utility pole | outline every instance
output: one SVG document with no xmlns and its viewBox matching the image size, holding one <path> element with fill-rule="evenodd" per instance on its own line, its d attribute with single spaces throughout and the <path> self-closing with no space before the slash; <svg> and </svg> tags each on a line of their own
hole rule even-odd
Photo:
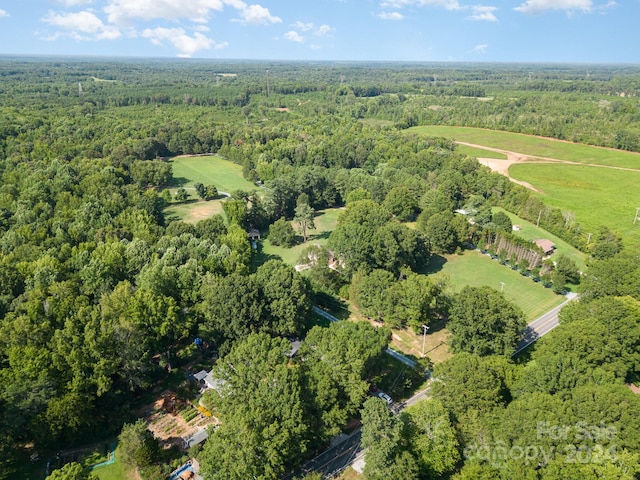
<svg viewBox="0 0 640 480">
<path fill-rule="evenodd" d="M 636 211 L 633 224 L 635 225 L 639 217 L 640 207 L 638 207 L 637 206 Z"/>
<path fill-rule="evenodd" d="M 504 290 L 505 282 L 500 282 L 501 286 L 501 292 L 505 291 Z"/>
<path fill-rule="evenodd" d="M 542 210 L 540 210 L 539 213 L 537 220 L 536 227 L 539 227 L 539 224 L 541 217 Z"/>
<path fill-rule="evenodd" d="M 590 242 L 591 236 L 592 238 L 592 233 L 588 233 L 587 236 L 587 244 L 591 243 Z"/>
<path fill-rule="evenodd" d="M 429 326 L 423 324 L 422 326 L 423 332 L 423 336 L 422 353 L 423 358 L 424 356 L 425 348 L 426 334 L 429 329 Z"/>
</svg>

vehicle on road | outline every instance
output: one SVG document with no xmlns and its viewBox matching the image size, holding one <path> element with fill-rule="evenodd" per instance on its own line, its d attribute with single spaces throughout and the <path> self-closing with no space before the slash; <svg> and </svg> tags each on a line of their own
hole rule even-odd
<svg viewBox="0 0 640 480">
<path fill-rule="evenodd" d="M 393 404 L 393 401 L 389 395 L 384 392 L 381 391 L 377 393 L 377 397 L 381 398 L 383 400 L 389 405 Z"/>
</svg>

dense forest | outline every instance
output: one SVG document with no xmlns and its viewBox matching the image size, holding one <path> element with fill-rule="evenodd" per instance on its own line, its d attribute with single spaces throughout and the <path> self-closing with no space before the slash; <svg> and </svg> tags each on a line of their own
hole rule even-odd
<svg viewBox="0 0 640 480">
<path fill-rule="evenodd" d="M 640 69 L 626 66 L 462 65 L 440 64 L 327 64 L 19 58 L 0 58 L 0 443 L 0 478 L 11 478 L 31 451 L 54 452 L 121 434 L 121 443 L 138 445 L 127 459 L 147 478 L 166 478 L 168 462 L 136 421 L 141 399 L 176 369 L 202 353 L 193 340 L 204 338 L 211 366 L 223 386 L 204 401 L 214 405 L 223 423 L 196 454 L 208 479 L 274 479 L 295 470 L 354 419 L 362 419 L 362 445 L 369 448 L 365 478 L 586 478 L 636 478 L 640 470 L 640 398 L 625 386 L 640 375 L 640 263 L 605 225 L 589 244 L 566 212 L 545 206 L 542 199 L 459 152 L 452 140 L 406 134 L 406 127 L 431 124 L 477 126 L 640 151 Z M 565 284 L 582 282 L 582 299 L 561 312 L 561 326 L 525 359 L 510 359 L 524 324 L 522 313 L 493 289 L 467 289 L 462 296 L 450 295 L 443 284 L 424 273 L 431 257 L 477 247 L 488 249 L 564 290 Z M 393 416 L 382 400 L 367 397 L 390 337 L 390 328 L 415 330 L 443 317 L 449 321 L 455 357 L 435 367 L 432 399 Z M 165 207 L 177 201 L 168 191 L 180 185 L 167 159 L 178 155 L 212 153 L 238 164 L 255 190 L 230 192 L 222 213 L 192 224 L 166 220 Z M 330 206 L 344 209 L 326 247 L 305 253 L 311 267 L 303 274 L 276 258 L 260 262 L 247 237 L 247 228 L 257 228 L 287 238 L 290 219 L 312 228 L 313 212 Z M 524 248 L 512 235 L 507 215 L 491 212 L 496 205 L 531 220 L 593 256 L 583 280 L 570 260 L 542 264 L 534 247 Z M 316 326 L 309 312 L 320 297 L 350 302 L 383 327 L 355 321 Z M 540 424 L 593 431 L 577 442 L 540 430 Z M 545 458 L 509 455 L 517 448 L 549 453 Z M 68 467 L 69 476 L 54 472 L 51 478 L 91 478 Z M 286 356 L 295 337 L 304 339 L 296 357 Z M 454 211 L 473 211 L 472 223 Z M 340 265 L 334 271 L 325 267 L 330 257 Z M 497 444 L 509 453 L 494 459 Z"/>
</svg>

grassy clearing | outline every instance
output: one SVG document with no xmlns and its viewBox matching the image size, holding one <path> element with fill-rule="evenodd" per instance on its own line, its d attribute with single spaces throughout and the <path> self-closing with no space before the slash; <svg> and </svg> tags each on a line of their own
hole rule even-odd
<svg viewBox="0 0 640 480">
<path fill-rule="evenodd" d="M 533 240 L 546 238 L 554 242 L 556 246 L 556 250 L 557 254 L 564 254 L 573 260 L 581 271 L 585 271 L 586 265 L 587 255 L 577 249 L 558 237 L 541 228 L 537 227 L 529 221 L 520 218 L 516 215 L 509 212 L 499 207 L 494 207 L 492 211 L 501 211 L 507 214 L 510 218 L 513 224 L 521 227 L 520 231 L 512 231 L 513 234 L 527 240 Z"/>
<path fill-rule="evenodd" d="M 337 223 L 338 216 L 341 211 L 339 208 L 334 208 L 317 211 L 314 221 L 317 229 L 309 231 L 307 242 L 299 244 L 291 248 L 287 248 L 273 245 L 269 242 L 268 237 L 262 241 L 261 250 L 260 254 L 266 259 L 273 257 L 279 257 L 286 263 L 292 265 L 296 264 L 303 250 L 309 246 L 317 244 L 325 245 L 331 232 L 334 230 Z M 293 227 L 297 230 L 297 225 L 292 222 Z"/>
<path fill-rule="evenodd" d="M 126 469 L 123 463 L 119 460 L 117 455 L 115 461 L 113 464 L 98 468 L 92 471 L 100 480 L 124 480 L 133 479 L 137 476 L 135 472 L 131 472 Z"/>
<path fill-rule="evenodd" d="M 476 251 L 466 251 L 461 255 L 449 255 L 445 257 L 434 257 L 429 268 L 433 273 L 437 272 L 446 275 L 449 279 L 451 287 L 456 293 L 465 286 L 488 286 L 500 291 L 504 282 L 504 288 L 503 292 L 506 298 L 519 306 L 523 311 L 528 323 L 561 303 L 566 299 L 548 289 L 515 271 Z"/>
<path fill-rule="evenodd" d="M 493 158 L 497 159 L 506 160 L 507 156 L 504 154 L 492 151 L 474 147 L 470 147 L 465 145 L 459 145 L 457 148 L 458 151 L 466 155 L 478 158 Z"/>
<path fill-rule="evenodd" d="M 236 190 L 254 190 L 256 186 L 243 178 L 241 166 L 217 156 L 201 156 L 197 157 L 177 157 L 171 160 L 173 171 L 173 175 L 179 185 L 185 187 L 193 187 L 194 183 L 198 182 L 208 185 L 214 185 L 221 191 L 230 193 Z"/>
<path fill-rule="evenodd" d="M 582 163 L 587 163 L 640 169 L 640 154 L 604 148 L 595 147 L 528 135 L 465 127 L 435 126 L 421 126 L 408 129 L 409 132 L 452 138 L 456 140 L 536 156 L 552 158 Z"/>
<path fill-rule="evenodd" d="M 626 247 L 636 248 L 640 247 L 640 224 L 633 224 L 636 209 L 640 204 L 640 197 L 638 187 L 640 183 L 640 173 L 593 167 L 551 164 L 537 165 L 517 164 L 510 167 L 510 173 L 514 178 L 526 181 L 543 190 L 545 203 L 575 213 L 577 221 L 582 224 L 585 235 L 590 232 L 596 234 L 600 226 L 605 225 L 622 236 Z"/>
<path fill-rule="evenodd" d="M 174 220 L 181 220 L 187 223 L 196 223 L 201 220 L 208 218 L 216 214 L 223 214 L 222 200 L 212 200 L 208 201 L 200 200 L 191 200 L 184 203 L 174 204 L 167 207 L 164 211 L 167 222 Z"/>
<path fill-rule="evenodd" d="M 348 467 L 338 478 L 337 476 L 337 480 L 360 480 L 365 479 L 363 475 L 355 471 L 352 467 Z"/>
</svg>

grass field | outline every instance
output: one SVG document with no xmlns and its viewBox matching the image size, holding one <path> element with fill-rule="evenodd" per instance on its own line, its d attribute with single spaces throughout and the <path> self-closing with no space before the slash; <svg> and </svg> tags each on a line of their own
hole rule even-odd
<svg viewBox="0 0 640 480">
<path fill-rule="evenodd" d="M 196 223 L 201 220 L 208 218 L 214 215 L 223 213 L 222 204 L 222 200 L 212 200 L 208 201 L 200 200 L 191 200 L 184 203 L 173 204 L 167 207 L 164 211 L 167 222 L 174 220 L 181 220 L 187 223 Z"/>
<path fill-rule="evenodd" d="M 478 158 L 491 158 L 507 160 L 507 156 L 504 154 L 492 151 L 474 147 L 463 145 L 459 145 L 457 148 L 458 151 L 466 155 Z"/>
<path fill-rule="evenodd" d="M 636 208 L 640 206 L 640 173 L 593 167 L 581 166 L 542 164 L 535 165 L 527 164 L 511 165 L 509 172 L 514 178 L 527 181 L 544 192 L 545 203 L 575 213 L 577 221 L 582 224 L 585 235 L 590 232 L 595 234 L 600 226 L 604 225 L 623 236 L 625 247 L 640 248 L 640 223 L 633 224 Z"/>
<path fill-rule="evenodd" d="M 325 245 L 330 234 L 336 226 L 339 213 L 342 211 L 338 208 L 317 211 L 314 221 L 316 229 L 309 231 L 307 242 L 299 244 L 291 248 L 287 248 L 273 245 L 269 242 L 268 237 L 262 241 L 261 252 L 266 257 L 275 256 L 280 257 L 286 264 L 295 265 L 300 256 L 302 251 L 309 246 L 317 244 Z M 297 232 L 298 231 L 296 223 L 292 223 Z"/>
<path fill-rule="evenodd" d="M 501 211 L 508 215 L 514 225 L 518 225 L 522 228 L 518 231 L 512 231 L 513 234 L 527 240 L 548 239 L 554 242 L 556 246 L 556 250 L 557 254 L 563 254 L 572 259 L 581 271 L 585 271 L 587 255 L 583 253 L 563 240 L 541 228 L 536 227 L 533 223 L 527 221 L 499 207 L 493 207 L 492 212 Z"/>
<path fill-rule="evenodd" d="M 506 298 L 519 306 L 523 311 L 528 322 L 557 306 L 565 300 L 563 296 L 557 295 L 540 284 L 536 283 L 485 255 L 483 255 L 476 251 L 466 251 L 461 255 L 450 255 L 446 257 L 434 257 L 430 266 L 431 272 L 440 272 L 448 277 L 453 290 L 458 292 L 465 286 L 488 286 L 500 291 L 502 287 L 501 282 L 505 283 L 503 292 Z"/>
<path fill-rule="evenodd" d="M 217 156 L 201 156 L 197 157 L 177 157 L 171 160 L 173 171 L 173 175 L 179 185 L 185 187 L 193 187 L 193 183 L 200 182 L 206 185 L 214 184 L 221 191 L 230 193 L 236 190 L 254 190 L 256 186 L 243 178 L 241 166 Z"/>
<path fill-rule="evenodd" d="M 408 132 L 418 133 L 435 136 L 440 136 L 470 143 L 531 155 L 583 163 L 587 163 L 640 169 L 640 154 L 590 146 L 520 134 L 466 127 L 432 126 L 421 126 L 408 129 Z"/>
</svg>

